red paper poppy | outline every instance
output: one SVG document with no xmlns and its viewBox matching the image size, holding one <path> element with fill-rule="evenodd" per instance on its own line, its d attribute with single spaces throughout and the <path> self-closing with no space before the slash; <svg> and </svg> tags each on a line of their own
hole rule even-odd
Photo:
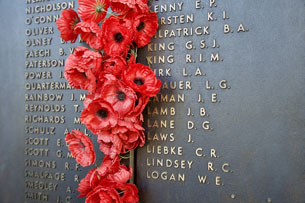
<svg viewBox="0 0 305 203">
<path fill-rule="evenodd" d="M 134 110 L 127 115 L 127 117 L 136 117 L 140 115 L 141 113 L 142 115 L 142 113 L 149 101 L 150 97 L 141 95 L 140 93 L 137 93 L 137 99 L 135 101 Z"/>
<path fill-rule="evenodd" d="M 161 84 L 161 80 L 157 79 L 155 73 L 147 66 L 145 66 L 141 64 L 132 64 L 134 65 L 130 65 L 128 69 L 123 72 L 122 77 L 123 81 L 137 92 L 142 94 L 144 96 L 148 96 L 152 97 L 153 96 L 158 92 L 160 91 Z"/>
<path fill-rule="evenodd" d="M 100 167 L 96 170 L 100 179 L 106 179 L 113 182 L 118 183 L 126 183 L 132 176 L 132 169 L 131 167 L 127 168 L 125 165 L 121 165 L 119 156 L 117 156 L 113 159 L 110 158 L 110 156 L 105 156 L 103 161 Z"/>
<path fill-rule="evenodd" d="M 125 183 L 131 178 L 132 174 L 132 169 L 131 167 L 127 168 L 124 164 L 121 165 L 119 156 L 114 157 L 112 160 L 109 156 L 105 156 L 103 161 L 101 165 L 96 169 L 91 169 L 85 178 L 81 180 L 78 190 L 81 194 L 80 193 L 79 197 L 84 197 L 96 187 L 100 185 L 103 182 L 110 182 L 122 184 Z"/>
<path fill-rule="evenodd" d="M 124 14 L 128 12 L 133 6 L 134 8 L 135 0 L 111 0 L 110 5 L 111 10 L 112 10 L 117 13 Z"/>
<path fill-rule="evenodd" d="M 114 57 L 106 56 L 103 59 L 103 61 L 102 68 L 105 73 L 110 73 L 117 77 L 118 78 L 120 78 L 122 71 L 125 71 L 123 70 L 127 69 L 127 63 L 125 58 L 118 56 Z"/>
<path fill-rule="evenodd" d="M 138 47 L 142 47 L 147 45 L 151 40 L 151 38 L 155 35 L 158 28 L 158 19 L 156 13 L 152 12 L 149 13 L 141 14 L 135 16 L 134 21 L 133 29 L 134 31 L 134 40 Z"/>
<path fill-rule="evenodd" d="M 112 131 L 113 134 L 118 134 L 123 144 L 123 148 L 122 152 L 125 153 L 127 149 L 128 150 L 132 150 L 136 148 L 138 146 L 142 147 L 144 145 L 145 141 L 145 136 L 143 132 L 144 128 L 140 125 L 143 124 L 137 119 L 133 119 L 134 122 L 120 120 L 117 126 Z"/>
<path fill-rule="evenodd" d="M 102 26 L 102 35 L 104 46 L 104 50 L 106 54 L 112 56 L 112 57 L 117 56 L 126 56 L 127 52 L 129 49 L 132 42 L 133 32 L 129 27 L 124 26 L 124 21 L 114 16 L 112 16 L 107 19 L 104 22 Z"/>
<path fill-rule="evenodd" d="M 122 148 L 123 144 L 121 141 L 121 140 L 118 135 L 113 135 L 110 130 L 106 131 L 103 131 L 98 134 L 98 143 L 100 143 L 100 147 L 99 148 L 105 155 L 109 155 L 111 159 L 115 157 L 122 152 Z"/>
<path fill-rule="evenodd" d="M 94 147 L 89 137 L 88 137 L 81 132 L 76 130 L 74 130 L 70 133 L 68 133 L 65 139 L 66 143 L 70 146 L 68 146 L 69 149 L 72 153 L 73 157 L 75 157 L 77 162 L 84 167 L 87 166 L 91 165 L 95 162 L 96 156 L 95 152 L 94 151 Z"/>
<path fill-rule="evenodd" d="M 98 78 L 102 68 L 102 56 L 98 52 L 90 50 L 85 47 L 77 47 L 77 52 L 74 51 L 74 52 L 77 56 L 81 57 L 81 60 L 78 62 L 81 64 L 88 67 L 90 69 L 91 69 L 95 76 Z"/>
<path fill-rule="evenodd" d="M 144 145 L 145 141 L 145 137 L 143 131 L 133 131 L 129 130 L 124 134 L 120 134 L 120 137 L 122 141 L 123 139 L 124 147 L 124 153 L 125 151 L 126 150 L 133 150 L 137 147 L 139 146 L 142 147 Z"/>
<path fill-rule="evenodd" d="M 82 23 L 78 23 L 75 27 L 75 31 L 76 33 L 81 35 L 81 39 L 87 42 L 91 48 L 98 50 L 102 49 L 103 48 L 103 44 L 101 38 L 101 30 L 99 26 L 96 23 L 92 22 L 80 22 Z"/>
<path fill-rule="evenodd" d="M 96 169 L 98 173 L 99 177 L 105 178 L 108 174 L 112 174 L 116 172 L 120 166 L 120 162 L 119 156 L 117 156 L 112 159 L 110 156 L 106 155 L 103 160 L 102 164 Z"/>
<path fill-rule="evenodd" d="M 94 100 L 93 100 L 84 108 L 80 118 L 81 122 L 86 125 L 86 127 L 96 134 L 100 132 L 100 130 L 106 130 L 113 127 L 117 124 L 117 119 L 118 119 L 117 115 L 112 108 L 110 104 L 102 99 L 96 99 Z"/>
<path fill-rule="evenodd" d="M 128 61 L 128 65 L 136 64 L 136 60 L 134 54 L 131 54 L 129 60 Z"/>
<path fill-rule="evenodd" d="M 74 53 L 70 55 L 67 59 L 65 63 L 65 71 L 64 75 L 70 85 L 71 86 L 77 89 L 82 89 L 87 90 L 90 92 L 94 92 L 96 87 L 96 78 L 93 72 L 97 72 L 100 67 L 98 64 L 101 60 L 101 56 L 100 56 L 96 53 L 87 49 L 88 48 L 82 47 L 78 47 L 74 49 Z M 90 54 L 91 60 L 88 61 L 88 57 Z"/>
<path fill-rule="evenodd" d="M 105 18 L 107 12 L 106 12 L 109 6 L 109 0 L 78 0 L 79 8 L 78 7 L 78 12 L 80 16 L 82 19 L 83 20 L 87 22 L 95 22 L 97 25 L 102 20 Z"/>
<path fill-rule="evenodd" d="M 57 27 L 61 34 L 61 38 L 65 41 L 71 41 L 71 43 L 74 43 L 76 40 L 78 35 L 74 30 L 75 25 L 79 23 L 80 21 L 80 20 L 76 12 L 72 9 L 67 9 L 69 10 L 63 10 L 61 14 L 61 17 L 56 21 Z"/>
<path fill-rule="evenodd" d="M 81 193 L 79 196 L 80 197 L 84 197 L 88 195 L 88 193 L 89 193 L 97 187 L 104 181 L 106 180 L 107 181 L 105 178 L 100 176 L 95 168 L 93 169 L 91 169 L 88 174 L 87 174 L 85 178 L 82 179 L 77 190 Z"/>
<path fill-rule="evenodd" d="M 111 74 L 104 74 L 102 78 L 103 84 L 97 91 L 98 94 L 102 96 L 104 100 L 108 102 L 118 114 L 120 118 L 124 118 L 123 117 L 131 112 L 134 108 L 135 101 L 137 97 L 134 91 L 119 80 L 113 75 Z"/>
<path fill-rule="evenodd" d="M 136 0 L 136 5 L 135 10 L 136 8 L 137 12 L 148 12 L 149 8 L 147 4 L 148 4 L 148 0 Z"/>
<path fill-rule="evenodd" d="M 85 203 L 123 203 L 123 202 L 115 187 L 116 185 L 116 183 L 110 182 L 104 181 L 106 182 L 103 182 L 98 186 L 91 191 L 87 196 Z"/>
<path fill-rule="evenodd" d="M 138 190 L 137 187 L 133 184 L 118 184 L 117 187 L 119 190 L 124 191 L 123 196 L 121 196 L 121 200 L 125 203 L 135 203 L 139 202 Z"/>
<path fill-rule="evenodd" d="M 113 187 L 117 189 L 125 187 L 125 183 L 130 179 L 132 175 L 132 171 L 131 167 L 127 168 L 125 165 L 121 165 L 120 162 L 120 158 L 117 156 L 112 159 L 108 156 L 105 156 L 103 161 L 101 165 L 98 169 L 91 169 L 84 179 L 82 179 L 77 190 L 80 192 L 80 193 L 79 197 L 84 197 L 88 195 L 98 187 L 101 186 L 109 187 Z M 128 186 L 126 186 L 126 189 L 124 192 L 131 192 L 135 190 L 130 190 Z M 134 193 L 135 194 L 138 192 Z"/>
<path fill-rule="evenodd" d="M 100 185 L 94 188 L 88 195 L 86 199 L 85 203 L 99 203 L 97 202 L 104 203 L 137 203 L 139 200 L 138 194 L 138 190 L 136 186 L 132 184 L 118 184 L 113 182 L 103 181 Z M 118 191 L 122 191 L 119 195 Z"/>
<path fill-rule="evenodd" d="M 138 9 L 143 12 L 149 11 L 148 10 L 147 0 L 111 0 L 110 6 L 113 11 L 118 13 L 123 14 L 127 13 L 131 9 Z"/>
<path fill-rule="evenodd" d="M 87 94 L 85 100 L 83 102 L 85 108 L 89 107 L 88 106 L 95 98 L 96 93 L 90 93 L 92 94 Z"/>
<path fill-rule="evenodd" d="M 101 145 L 100 146 L 100 150 L 111 157 L 112 158 L 121 153 L 126 153 L 126 150 L 131 150 L 135 149 L 138 145 L 143 146 L 145 142 L 145 138 L 142 127 L 136 123 L 134 123 L 127 121 L 119 120 L 117 125 L 113 128 L 106 131 L 101 131 L 98 135 L 98 141 Z"/>
<path fill-rule="evenodd" d="M 91 179 L 93 174 L 95 171 L 95 169 L 91 169 L 88 173 L 85 178 L 82 179 L 77 189 L 80 193 L 78 196 L 79 197 L 83 197 L 87 196 L 88 193 L 92 191 L 91 183 Z"/>
</svg>

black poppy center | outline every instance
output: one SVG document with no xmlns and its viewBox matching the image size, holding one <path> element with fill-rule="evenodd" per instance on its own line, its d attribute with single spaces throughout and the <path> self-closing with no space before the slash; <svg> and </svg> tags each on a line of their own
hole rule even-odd
<svg viewBox="0 0 305 203">
<path fill-rule="evenodd" d="M 115 41 L 119 42 L 119 43 L 123 41 L 124 38 L 123 37 L 121 33 L 116 33 L 114 36 Z"/>
<path fill-rule="evenodd" d="M 96 114 L 98 117 L 103 119 L 107 117 L 108 113 L 106 110 L 102 109 L 100 111 L 99 109 L 96 113 Z"/>
<path fill-rule="evenodd" d="M 136 78 L 135 80 L 134 78 L 134 83 L 138 85 L 143 85 L 144 83 L 142 79 L 140 79 Z"/>
<path fill-rule="evenodd" d="M 82 72 L 82 76 L 87 79 L 87 77 L 85 73 L 86 72 Z"/>
<path fill-rule="evenodd" d="M 123 92 L 118 92 L 117 98 L 118 96 L 119 101 L 121 101 L 125 100 L 126 96 Z"/>
<path fill-rule="evenodd" d="M 144 29 L 145 25 L 144 21 L 143 23 L 142 21 L 136 28 L 138 32 L 139 32 Z"/>
</svg>

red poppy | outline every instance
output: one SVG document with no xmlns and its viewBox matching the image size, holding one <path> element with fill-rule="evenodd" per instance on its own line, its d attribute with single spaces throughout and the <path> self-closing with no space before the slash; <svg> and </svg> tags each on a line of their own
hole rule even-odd
<svg viewBox="0 0 305 203">
<path fill-rule="evenodd" d="M 127 149 L 128 150 L 132 150 L 136 148 L 138 146 L 142 147 L 144 145 L 145 141 L 145 136 L 143 132 L 144 128 L 140 125 L 143 124 L 138 120 L 134 119 L 135 122 L 126 121 L 120 120 L 117 126 L 112 131 L 113 134 L 118 134 L 120 138 L 122 143 L 123 143 L 123 147 L 122 152 L 125 153 Z"/>
<path fill-rule="evenodd" d="M 98 169 L 91 169 L 84 179 L 82 179 L 77 190 L 80 192 L 79 197 L 83 197 L 88 196 L 86 202 L 95 200 L 96 197 L 93 196 L 96 192 L 102 185 L 105 189 L 105 191 L 114 191 L 110 189 L 113 188 L 117 191 L 121 190 L 125 193 L 120 197 L 119 202 L 131 202 L 132 198 L 137 198 L 137 194 L 138 192 L 135 186 L 130 184 L 124 184 L 132 177 L 132 171 L 131 167 L 128 168 L 124 165 L 120 165 L 120 158 L 117 156 L 112 159 L 108 156 L 105 156 L 103 161 L 101 165 Z M 110 196 L 118 197 L 114 193 Z M 108 198 L 102 195 L 103 198 Z M 113 199 L 116 200 L 118 199 Z"/>
<path fill-rule="evenodd" d="M 112 16 L 107 19 L 104 22 L 102 26 L 102 35 L 104 46 L 104 50 L 107 55 L 114 56 L 126 56 L 127 52 L 129 49 L 132 42 L 133 32 L 129 27 L 124 26 L 124 21 L 114 16 Z"/>
<path fill-rule="evenodd" d="M 139 12 L 148 12 L 149 8 L 147 4 L 148 4 L 148 0 L 136 0 L 136 5 L 135 10 L 136 8 L 137 12 L 141 11 Z"/>
<path fill-rule="evenodd" d="M 87 196 L 85 203 L 123 203 L 119 194 L 115 187 L 116 183 L 105 181 L 98 186 L 93 189 Z"/>
<path fill-rule="evenodd" d="M 121 140 L 123 140 L 125 150 L 134 150 L 135 148 L 139 146 L 142 147 L 144 145 L 145 141 L 145 137 L 143 131 L 139 131 L 137 130 L 133 131 L 129 130 L 124 134 L 120 134 Z"/>
<path fill-rule="evenodd" d="M 119 115 L 119 118 L 123 118 L 126 114 L 130 113 L 134 108 L 135 101 L 137 97 L 134 91 L 119 80 L 113 75 L 111 74 L 104 74 L 102 77 L 103 85 L 97 91 L 97 93 L 101 95 L 105 101 L 107 101 Z"/>
<path fill-rule="evenodd" d="M 123 144 L 121 141 L 121 140 L 118 135 L 113 135 L 110 130 L 106 131 L 103 131 L 98 134 L 98 143 L 100 143 L 100 147 L 99 148 L 105 155 L 109 155 L 111 159 L 115 157 L 122 152 L 122 148 Z"/>
<path fill-rule="evenodd" d="M 78 12 L 80 16 L 82 19 L 83 20 L 87 22 L 95 22 L 97 25 L 102 20 L 105 18 L 107 12 L 106 12 L 109 6 L 109 0 L 78 0 L 79 8 L 78 7 Z"/>
<path fill-rule="evenodd" d="M 81 132 L 76 130 L 74 130 L 70 133 L 68 133 L 65 139 L 66 143 L 70 146 L 68 146 L 69 149 L 72 153 L 73 157 L 75 157 L 77 162 L 84 167 L 90 165 L 94 163 L 96 158 L 96 155 L 94 151 L 94 147 L 89 137 L 88 137 Z"/>
<path fill-rule="evenodd" d="M 156 13 L 152 12 L 149 13 L 141 14 L 135 16 L 134 21 L 133 29 L 134 31 L 134 40 L 138 47 L 142 47 L 147 45 L 151 40 L 151 38 L 155 35 L 158 28 L 158 19 Z"/>
<path fill-rule="evenodd" d="M 138 145 L 143 146 L 145 142 L 145 137 L 143 131 L 142 132 L 143 129 L 139 124 L 130 122 L 129 121 L 119 120 L 117 125 L 113 128 L 105 131 L 106 130 L 102 131 L 98 134 L 98 141 L 101 145 L 100 146 L 100 150 L 111 157 L 112 158 L 121 153 L 126 153 L 126 150 L 131 150 L 135 149 Z"/>
<path fill-rule="evenodd" d="M 74 43 L 76 40 L 78 35 L 74 30 L 75 25 L 79 23 L 80 21 L 80 20 L 76 12 L 72 9 L 67 9 L 69 10 L 63 10 L 61 14 L 61 17 L 56 21 L 57 27 L 61 34 L 61 38 L 65 41 L 71 41 L 71 43 Z"/>
<path fill-rule="evenodd" d="M 102 65 L 102 56 L 98 52 L 87 49 L 89 48 L 83 47 L 77 47 L 77 52 L 74 51 L 74 52 L 77 56 L 81 57 L 81 60 L 78 62 L 81 64 L 88 67 L 90 69 L 91 69 L 95 76 L 98 77 L 101 71 Z"/>
<path fill-rule="evenodd" d="M 84 108 L 80 118 L 81 122 L 86 125 L 86 127 L 96 134 L 102 130 L 106 130 L 110 128 L 115 126 L 117 123 L 117 119 L 118 119 L 117 115 L 112 108 L 110 104 L 102 99 L 96 99 L 94 100 L 93 100 Z"/>
<path fill-rule="evenodd" d="M 110 156 L 105 156 L 103 161 L 100 167 L 97 170 L 97 174 L 98 172 L 99 179 L 106 179 L 113 182 L 118 183 L 125 183 L 131 178 L 132 174 L 132 169 L 131 167 L 127 168 L 125 165 L 121 165 L 119 156 L 117 156 L 113 159 L 110 158 Z"/>
<path fill-rule="evenodd" d="M 106 56 L 103 59 L 103 61 L 102 68 L 105 73 L 110 73 L 117 77 L 118 78 L 120 78 L 122 71 L 125 71 L 123 70 L 127 69 L 127 63 L 125 58 L 118 56 L 114 57 Z"/>
<path fill-rule="evenodd" d="M 91 192 L 88 193 L 85 203 L 96 203 L 100 202 L 105 203 L 137 203 L 139 200 L 138 194 L 138 190 L 136 186 L 132 184 L 123 184 L 110 181 L 106 180 L 104 180 L 100 182 L 98 186 L 94 187 Z M 118 191 L 123 191 L 119 193 Z"/>
<path fill-rule="evenodd" d="M 143 12 L 149 11 L 148 10 L 147 0 L 111 0 L 110 6 L 113 11 L 119 13 L 123 14 L 127 13 L 131 9 L 138 9 Z"/>
<path fill-rule="evenodd" d="M 100 56 L 96 53 L 87 49 L 88 48 L 82 47 L 76 47 L 73 54 L 70 55 L 67 59 L 65 63 L 65 71 L 64 75 L 70 85 L 71 86 L 77 89 L 82 89 L 87 90 L 90 92 L 94 92 L 96 87 L 96 78 L 94 74 L 101 67 L 97 64 L 101 61 L 101 56 Z M 91 56 L 91 60 L 88 60 L 88 56 Z"/>
<path fill-rule="evenodd" d="M 123 196 L 121 196 L 121 200 L 125 203 L 135 203 L 139 202 L 138 190 L 137 187 L 133 184 L 118 184 L 117 187 L 119 190 L 124 191 Z"/>
<path fill-rule="evenodd" d="M 85 178 L 82 179 L 80 183 L 78 188 L 77 189 L 80 193 L 78 197 L 83 197 L 87 196 L 88 193 L 92 191 L 91 183 L 91 179 L 93 174 L 95 171 L 95 169 L 91 169 L 88 173 Z"/>
<path fill-rule="evenodd" d="M 149 101 L 150 97 L 141 95 L 140 93 L 137 93 L 137 99 L 135 101 L 134 110 L 128 114 L 128 117 L 136 117 L 140 115 L 141 113 L 142 115 L 142 113 Z"/>
<path fill-rule="evenodd" d="M 134 55 L 135 54 L 131 54 L 128 62 L 128 65 L 136 64 L 136 59 Z"/>
<path fill-rule="evenodd" d="M 128 69 L 123 72 L 122 77 L 123 81 L 137 92 L 142 94 L 144 96 L 148 96 L 152 97 L 153 96 L 158 92 L 160 91 L 161 84 L 161 80 L 157 79 L 155 73 L 147 66 L 145 66 L 141 64 L 132 64 L 134 65 L 130 65 Z"/>
<path fill-rule="evenodd" d="M 134 8 L 135 0 L 111 0 L 110 5 L 111 10 L 112 10 L 117 13 L 124 14 L 128 12 L 133 6 Z"/>
<path fill-rule="evenodd" d="M 90 93 L 92 94 L 87 94 L 85 100 L 83 102 L 85 108 L 87 108 L 90 103 L 95 99 L 95 95 L 97 94 L 93 93 Z"/>
<path fill-rule="evenodd" d="M 116 172 L 120 166 L 120 162 L 119 156 L 117 156 L 112 159 L 110 156 L 106 155 L 103 160 L 102 164 L 97 168 L 98 175 L 103 178 L 107 176 L 108 174 L 112 174 Z"/>
<path fill-rule="evenodd" d="M 121 184 L 125 183 L 131 178 L 132 174 L 132 169 L 131 167 L 127 168 L 125 165 L 121 165 L 119 156 L 114 157 L 112 160 L 109 156 L 105 156 L 103 161 L 101 165 L 96 169 L 91 169 L 84 179 L 82 179 L 77 190 L 81 193 L 78 197 L 84 197 L 96 187 L 100 185 L 103 182 L 112 182 Z"/>
<path fill-rule="evenodd" d="M 102 49 L 103 45 L 101 38 L 101 30 L 99 26 L 96 23 L 92 22 L 80 22 L 82 23 L 78 23 L 75 27 L 75 31 L 76 33 L 81 35 L 81 39 L 87 42 L 91 48 L 98 50 Z"/>
<path fill-rule="evenodd" d="M 144 120 L 142 112 L 141 111 L 138 115 L 134 114 L 129 115 L 124 118 L 124 121 L 128 122 L 135 123 L 141 122 L 140 126 L 141 125 L 142 127 L 142 121 L 143 123 L 144 121 Z M 136 129 L 140 130 L 137 128 L 136 128 Z M 142 129 L 143 131 L 143 128 Z"/>
<path fill-rule="evenodd" d="M 94 168 L 89 171 L 85 178 L 82 179 L 77 190 L 81 193 L 79 196 L 80 197 L 84 197 L 98 186 L 106 179 L 101 177 L 100 177 L 96 169 Z"/>
</svg>

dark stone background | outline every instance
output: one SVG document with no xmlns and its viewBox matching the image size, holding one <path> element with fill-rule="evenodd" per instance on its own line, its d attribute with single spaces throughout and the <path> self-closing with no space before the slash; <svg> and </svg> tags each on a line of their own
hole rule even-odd
<svg viewBox="0 0 305 203">
<path fill-rule="evenodd" d="M 0 202 L 6 203 L 11 202 L 24 202 L 24 184 L 23 171 L 24 155 L 23 157 L 24 139 L 23 131 L 24 125 L 24 72 L 25 36 L 24 32 L 25 28 L 25 3 L 15 0 L 9 2 L 2 0 L 0 2 L 0 10 L 1 14 L 0 23 L 1 30 L 0 34 L 1 42 L 0 54 L 1 60 L 0 64 L 1 69 L 0 80 L 1 84 L 0 86 L 1 90 L 0 97 L 1 104 L 0 113 L 1 118 L 0 129 L 0 178 L 1 182 L 0 193 L 1 195 Z"/>
<path fill-rule="evenodd" d="M 176 43 L 176 51 L 161 51 L 160 55 L 175 54 L 175 65 L 152 65 L 152 68 L 164 68 L 171 67 L 173 76 L 168 78 L 162 77 L 164 81 L 179 80 L 192 80 L 193 91 L 163 90 L 162 93 L 186 93 L 186 102 L 181 104 L 149 104 L 153 106 L 175 106 L 179 111 L 174 119 L 176 123 L 175 130 L 149 129 L 153 132 L 175 132 L 175 142 L 150 141 L 146 143 L 152 145 L 183 146 L 184 157 L 163 155 L 163 158 L 194 160 L 194 169 L 188 170 L 146 166 L 146 157 L 162 157 L 162 155 L 155 155 L 147 154 L 145 147 L 137 151 L 137 183 L 140 189 L 141 202 L 265 202 L 270 198 L 274 202 L 305 202 L 305 136 L 305 59 L 305 0 L 289 1 L 283 0 L 257 1 L 234 0 L 230 1 L 216 1 L 217 8 L 206 8 L 201 11 L 195 10 L 193 1 L 184 1 L 184 13 L 195 13 L 195 20 L 194 25 L 210 25 L 211 34 L 207 36 L 166 39 Z M 198 48 L 198 41 L 202 39 L 209 41 L 216 38 L 221 47 L 219 51 L 224 61 L 219 63 L 191 64 L 185 64 L 185 42 L 192 39 Z M 185 183 L 146 179 L 146 169 L 173 172 L 185 172 L 187 177 Z M 204 119 L 209 119 L 214 130 L 210 132 L 187 130 L 187 120 L 197 120 L 197 124 Z M 215 148 L 221 157 L 216 160 L 207 158 L 199 159 L 194 157 L 194 150 L 200 146 L 206 149 Z M 232 166 L 233 174 L 212 173 L 207 171 L 207 161 L 211 161 L 218 166 L 222 163 L 227 162 Z M 205 79 L 214 84 L 221 79 L 226 79 L 232 88 L 228 90 L 220 90 L 208 91 L 204 89 Z M 210 185 L 203 185 L 198 183 L 197 174 L 212 176 L 220 175 L 224 183 L 223 187 L 215 186 L 213 179 Z M 215 105 L 208 102 L 204 104 L 198 104 L 196 98 L 199 92 L 209 95 L 213 92 L 217 93 L 221 102 Z M 251 31 L 244 33 L 223 35 L 223 26 L 226 22 L 236 28 L 241 22 Z M 199 118 L 197 111 L 194 119 L 186 116 L 186 107 L 198 110 L 203 105 L 210 114 L 210 118 Z M 183 78 L 181 70 L 184 66 L 189 70 L 194 70 L 199 67 L 206 72 L 206 77 L 193 77 Z M 214 15 L 219 19 L 215 22 L 207 22 L 207 11 L 215 10 Z M 179 27 L 189 27 L 193 24 L 163 25 L 160 29 L 171 29 Z M 225 21 L 221 19 L 223 10 L 227 11 L 230 19 Z M 186 142 L 189 132 L 193 135 L 194 143 L 190 144 Z M 178 15 L 183 12 L 169 13 L 159 13 L 159 16 Z M 139 54 L 159 55 L 145 50 Z M 187 52 L 194 55 L 200 51 L 197 49 Z M 165 1 L 156 1 L 152 4 L 162 5 Z M 210 53 L 211 49 L 199 52 L 201 53 Z M 231 194 L 235 194 L 236 198 L 231 200 Z M 158 117 L 163 120 L 169 117 Z M 207 5 L 206 1 L 200 1 Z"/>
</svg>

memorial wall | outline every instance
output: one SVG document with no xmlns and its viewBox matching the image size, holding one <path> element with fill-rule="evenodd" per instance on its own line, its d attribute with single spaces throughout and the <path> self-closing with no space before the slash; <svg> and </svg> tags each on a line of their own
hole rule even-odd
<svg viewBox="0 0 305 203">
<path fill-rule="evenodd" d="M 80 114 L 82 107 L 82 102 L 85 98 L 85 92 L 75 90 L 71 87 L 63 76 L 64 70 L 65 58 L 72 53 L 74 48 L 80 44 L 69 44 L 60 39 L 60 34 L 55 23 L 63 9 L 77 9 L 77 1 L 25 1 L 26 24 L 25 31 L 26 38 L 25 43 L 26 48 L 24 70 L 25 68 L 25 92 L 24 97 L 25 103 L 24 138 L 25 142 L 24 153 L 25 157 L 24 164 L 24 200 L 27 202 L 84 202 L 84 199 L 78 199 L 76 190 L 80 181 L 87 174 L 87 169 L 80 166 L 72 156 L 72 154 L 67 148 L 65 142 L 65 134 L 73 129 L 79 129 L 87 135 L 91 136 L 89 131 L 80 123 Z"/>
<path fill-rule="evenodd" d="M 150 100 L 145 112 L 146 144 L 137 150 L 132 158 L 135 162 L 134 179 L 139 189 L 140 203 L 201 202 L 305 202 L 305 80 L 305 1 L 264 0 L 190 0 L 186 1 L 172 0 L 149 1 L 152 10 L 159 16 L 159 30 L 148 46 L 138 50 L 138 61 L 151 67 L 162 82 L 160 94 Z M 73 203 L 84 202 L 84 198 L 77 198 L 77 185 L 90 169 L 77 164 L 65 144 L 65 134 L 74 129 L 79 129 L 95 141 L 96 137 L 80 123 L 80 116 L 86 92 L 71 88 L 63 76 L 65 60 L 82 41 L 73 44 L 67 43 L 60 39 L 56 24 L 62 10 L 71 8 L 76 10 L 78 6 L 76 0 L 25 0 L 21 2 L 14 0 L 10 2 L 1 1 L 1 76 L 1 115 L 0 158 L 1 202 L 42 202 Z M 98 153 L 97 162 L 102 163 L 102 153 Z"/>
</svg>

